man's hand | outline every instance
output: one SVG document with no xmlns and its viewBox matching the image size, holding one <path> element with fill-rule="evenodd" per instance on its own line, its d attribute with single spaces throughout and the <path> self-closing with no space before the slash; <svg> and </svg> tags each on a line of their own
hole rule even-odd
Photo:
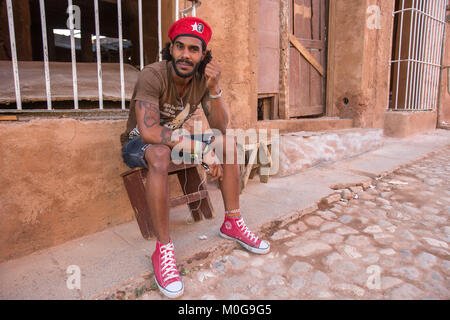
<svg viewBox="0 0 450 320">
<path fill-rule="evenodd" d="M 220 89 L 219 87 L 219 83 L 222 69 L 221 69 L 220 65 L 219 65 L 213 61 L 212 61 L 207 64 L 207 65 L 205 69 L 205 75 L 207 79 L 207 87 L 209 90 L 210 94 L 214 95 L 218 94 Z"/>
<path fill-rule="evenodd" d="M 223 169 L 221 165 L 219 160 L 215 154 L 214 151 L 210 151 L 205 155 L 203 157 L 203 162 L 207 164 L 209 168 L 210 168 L 209 173 L 212 177 L 212 181 L 216 181 L 218 178 L 221 182 L 223 178 Z"/>
</svg>

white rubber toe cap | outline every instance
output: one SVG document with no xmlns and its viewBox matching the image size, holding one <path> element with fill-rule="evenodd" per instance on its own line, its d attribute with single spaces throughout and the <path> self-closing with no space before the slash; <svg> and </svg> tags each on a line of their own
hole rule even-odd
<svg viewBox="0 0 450 320">
<path fill-rule="evenodd" d="M 180 297 L 184 292 L 184 285 L 182 281 L 176 281 L 170 284 L 165 288 L 161 287 L 155 277 L 155 280 L 157 285 L 162 293 L 167 297 L 171 299 Z"/>
<path fill-rule="evenodd" d="M 269 242 L 268 244 L 266 241 L 262 240 L 259 246 L 259 249 L 266 250 L 270 248 Z"/>
<path fill-rule="evenodd" d="M 177 281 L 170 284 L 166 287 L 166 290 L 173 293 L 178 293 L 183 291 L 183 287 L 184 287 L 182 282 L 181 281 Z"/>
</svg>

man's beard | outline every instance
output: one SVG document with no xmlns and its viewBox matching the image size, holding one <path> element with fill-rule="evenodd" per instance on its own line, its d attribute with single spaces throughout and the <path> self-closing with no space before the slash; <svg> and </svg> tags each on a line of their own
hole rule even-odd
<svg viewBox="0 0 450 320">
<path fill-rule="evenodd" d="M 193 71 L 187 74 L 184 74 L 179 71 L 176 64 L 180 62 L 182 62 L 186 63 L 190 65 L 194 65 L 192 62 L 184 60 L 185 59 L 179 59 L 176 61 L 175 61 L 172 56 L 172 64 L 175 72 L 178 77 L 183 78 L 189 78 L 193 76 L 197 72 L 200 65 L 201 61 L 195 65 Z"/>
</svg>

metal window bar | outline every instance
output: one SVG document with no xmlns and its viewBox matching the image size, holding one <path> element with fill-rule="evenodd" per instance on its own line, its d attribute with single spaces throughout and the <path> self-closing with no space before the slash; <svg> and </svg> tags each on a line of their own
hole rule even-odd
<svg viewBox="0 0 450 320">
<path fill-rule="evenodd" d="M 40 11 L 41 17 L 41 23 L 42 35 L 43 47 L 44 67 L 45 73 L 46 89 L 47 107 L 48 111 L 52 109 L 51 90 L 51 86 L 49 66 L 48 50 L 47 33 L 47 29 L 45 9 L 45 5 L 44 0 L 39 0 Z"/>
<path fill-rule="evenodd" d="M 431 95 L 432 69 L 428 64 L 427 68 L 426 77 L 425 104 L 425 109 L 427 110 L 432 109 L 432 102 L 430 98 Z M 434 36 L 435 36 L 433 32 L 434 30 L 433 26 L 432 21 L 429 17 L 427 17 L 428 27 L 428 31 L 431 37 L 427 37 L 427 53 L 425 58 L 426 58 L 430 64 L 432 62 L 432 58 L 434 42 Z M 427 7 L 429 13 L 430 11 L 430 15 L 434 12 L 434 1 L 427 1 L 428 6 Z"/>
<path fill-rule="evenodd" d="M 400 21 L 400 31 L 398 53 L 397 60 L 392 60 L 391 65 L 396 68 L 397 72 L 395 85 L 396 89 L 395 103 L 391 108 L 395 110 L 405 110 L 409 111 L 420 110 L 435 110 L 437 107 L 439 80 L 439 74 L 441 67 L 442 43 L 446 25 L 445 18 L 446 0 L 427 1 L 421 0 L 411 0 L 411 8 L 405 7 L 405 0 L 402 0 L 401 10 L 396 11 L 393 13 Z M 403 35 L 403 30 L 407 30 L 409 26 L 409 40 L 407 49 L 403 42 L 408 40 L 407 36 Z M 400 83 L 401 73 L 406 72 L 406 83 Z M 405 14 L 409 11 L 409 22 Z M 404 98 L 400 101 L 399 96 L 404 94 Z"/>
<path fill-rule="evenodd" d="M 79 109 L 78 100 L 78 94 L 77 77 L 76 54 L 76 50 L 74 32 L 74 28 L 75 28 L 74 24 L 73 9 L 72 0 L 68 0 L 69 23 L 70 35 L 71 51 L 72 69 L 73 85 L 74 105 L 74 109 Z"/>
<path fill-rule="evenodd" d="M 119 46 L 119 51 L 120 75 L 121 97 L 121 105 L 122 109 L 125 109 L 125 96 L 124 79 L 124 75 L 123 54 L 123 46 L 122 25 L 122 17 L 121 0 L 117 0 L 118 20 L 118 24 Z"/>
<path fill-rule="evenodd" d="M 395 11 L 393 13 L 394 15 L 402 12 L 415 11 L 421 13 L 422 15 L 434 20 L 439 21 L 440 21 L 439 17 L 428 13 L 420 9 L 416 8 L 412 7 L 414 8 L 405 8 L 401 10 Z M 436 1 L 442 1 L 440 0 L 433 0 Z M 420 3 L 420 0 L 416 0 L 419 1 Z"/>
<path fill-rule="evenodd" d="M 186 8 L 179 13 L 181 13 L 181 17 L 187 17 L 189 12 L 191 12 L 191 16 L 194 17 L 196 17 L 197 13 L 197 9 L 200 5 L 201 7 L 201 0 L 188 0 L 192 2 L 192 3 L 191 7 Z"/>
<path fill-rule="evenodd" d="M 425 2 L 421 0 L 421 11 L 418 13 L 421 13 L 422 18 L 421 43 L 421 47 L 420 47 L 418 59 L 425 56 L 426 40 L 426 33 L 427 35 L 426 28 L 427 22 L 425 14 L 423 14 L 425 9 Z M 424 100 L 423 99 L 423 91 L 424 77 L 423 77 L 425 70 L 425 65 L 421 64 L 420 68 L 419 79 L 418 103 L 415 107 L 416 110 L 419 110 L 423 104 Z"/>
<path fill-rule="evenodd" d="M 437 71 L 440 70 L 440 66 L 438 67 L 429 67 L 429 79 L 430 83 L 428 89 L 428 105 L 433 108 L 433 102 L 437 102 L 437 93 L 438 89 L 435 83 L 439 81 Z M 438 59 L 438 48 L 440 48 L 439 33 L 439 26 L 436 20 L 430 20 L 432 34 L 437 35 L 431 39 L 432 43 L 430 50 L 430 62 L 433 64 L 438 64 L 437 57 Z M 438 5 L 432 8 L 432 15 L 439 17 L 441 11 Z"/>
<path fill-rule="evenodd" d="M 427 108 L 432 110 L 433 106 L 433 101 L 432 99 L 434 95 L 433 90 L 434 76 L 434 72 L 435 68 L 428 66 L 428 73 L 427 80 L 428 78 L 427 95 Z M 436 35 L 429 39 L 430 45 L 428 49 L 429 50 L 428 55 L 429 62 L 433 64 L 434 58 L 434 50 L 437 45 L 436 40 L 437 36 L 433 19 L 428 18 L 429 22 L 429 27 L 431 35 Z M 431 1 L 429 1 L 430 5 L 430 15 L 435 16 L 436 6 L 431 5 Z"/>
<path fill-rule="evenodd" d="M 141 71 L 144 67 L 144 56 L 143 37 L 143 27 L 142 8 L 142 0 L 138 0 L 138 7 L 139 27 L 139 39 L 140 59 L 140 69 Z"/>
<path fill-rule="evenodd" d="M 159 51 L 158 49 L 159 55 L 159 61 L 162 61 L 162 34 L 161 15 L 161 0 L 158 0 L 158 43 Z"/>
<path fill-rule="evenodd" d="M 22 110 L 22 103 L 16 42 L 15 36 L 12 0 L 6 0 L 9 31 L 11 46 L 11 52 L 17 110 Z M 78 85 L 75 34 L 74 13 L 72 0 L 67 0 L 68 5 L 67 12 L 69 16 L 69 22 L 71 54 L 72 76 L 74 109 L 79 110 Z M 47 109 L 52 110 L 50 67 L 48 52 L 48 47 L 47 26 L 45 10 L 45 0 L 39 0 L 42 33 L 44 64 L 46 87 Z M 103 93 L 102 70 L 100 33 L 99 12 L 99 7 L 98 0 L 93 0 L 94 4 L 94 12 L 95 22 L 97 66 L 98 81 L 99 109 L 103 111 Z M 117 0 L 119 47 L 120 71 L 121 95 L 121 107 L 125 110 L 125 91 L 122 30 L 122 11 L 121 0 Z M 140 56 L 140 69 L 144 69 L 143 21 L 143 17 L 142 0 L 138 0 L 139 34 Z M 176 21 L 188 11 L 192 11 L 192 15 L 196 16 L 196 8 L 201 5 L 201 0 L 194 1 L 193 6 L 181 11 L 179 8 L 179 0 L 175 0 L 175 15 Z M 161 61 L 162 39 L 161 12 L 161 0 L 158 0 L 158 30 L 159 58 Z"/>
<path fill-rule="evenodd" d="M 22 105 L 20 87 L 20 80 L 19 75 L 17 55 L 17 51 L 15 37 L 14 20 L 13 13 L 13 9 L 11 0 L 7 0 L 7 10 L 9 30 L 11 49 L 12 64 L 13 68 L 14 80 L 15 87 L 16 105 L 18 110 L 22 110 Z"/>
<path fill-rule="evenodd" d="M 409 95 L 408 96 L 409 90 L 409 75 L 410 71 L 411 63 L 409 60 L 411 59 L 411 50 L 412 46 L 410 44 L 409 47 L 408 54 L 407 71 L 406 90 L 406 98 L 405 105 L 408 105 L 408 101 Z M 412 29 L 412 26 L 414 18 L 414 11 L 411 11 L 410 14 L 411 14 L 410 19 L 411 21 L 409 39 L 409 43 L 411 43 L 413 27 Z M 414 8 L 415 3 L 415 0 L 411 0 L 414 2 L 412 4 Z"/>
<path fill-rule="evenodd" d="M 442 49 L 443 43 L 445 40 L 445 32 L 444 25 L 437 23 L 437 34 L 442 36 L 441 37 L 441 41 L 438 40 L 438 42 L 436 48 L 435 59 L 435 63 L 440 64 L 442 64 Z M 438 103 L 439 99 L 439 93 L 441 66 L 439 66 L 439 68 L 435 68 L 435 77 L 434 90 L 435 96 L 434 98 Z M 439 14 L 443 22 L 444 20 L 445 22 L 446 6 L 445 0 L 444 0 L 444 6 L 440 7 L 441 11 L 437 13 Z"/>
<path fill-rule="evenodd" d="M 425 36 L 426 16 L 422 14 L 424 5 L 422 1 L 417 1 L 417 9 L 415 12 L 417 18 L 413 27 L 414 31 L 417 35 L 416 39 L 417 43 L 415 43 L 416 47 L 415 53 L 413 56 L 414 61 L 413 62 L 416 72 L 412 75 L 415 77 L 413 82 L 413 86 L 414 86 L 412 103 L 409 107 L 413 110 L 418 110 L 422 103 L 421 100 L 422 80 L 423 71 L 426 66 L 426 62 L 420 59 L 423 55 L 423 51 L 425 43 Z"/>
<path fill-rule="evenodd" d="M 423 86 L 424 84 L 423 92 L 423 104 L 422 109 L 427 111 L 428 107 L 428 99 L 427 92 L 428 94 L 429 66 L 428 67 L 429 60 L 430 38 L 430 32 L 431 34 L 429 17 L 426 13 L 425 16 L 425 24 L 426 26 L 424 35 L 429 35 L 425 37 L 424 55 L 423 59 L 428 63 L 424 66 L 424 78 Z M 425 8 L 425 13 L 429 12 L 431 4 L 431 2 L 427 1 Z"/>
<path fill-rule="evenodd" d="M 398 53 L 398 59 L 396 60 L 400 60 L 401 58 L 402 47 L 403 31 L 404 14 L 405 4 L 405 0 L 402 0 L 402 3 L 401 18 L 400 37 Z M 397 81 L 396 96 L 395 109 L 399 108 L 398 107 L 398 99 L 399 95 L 398 94 L 399 90 L 400 68 L 401 64 L 399 61 L 397 64 Z"/>
<path fill-rule="evenodd" d="M 423 23 L 423 16 L 419 14 L 419 10 L 421 7 L 420 1 L 417 1 L 416 6 L 417 4 L 415 27 L 418 31 L 415 33 L 414 42 L 415 49 L 414 52 L 414 59 L 417 63 L 413 64 L 414 71 L 413 86 L 412 108 L 418 107 L 419 103 L 419 98 L 420 76 L 420 71 L 422 66 L 420 60 L 416 60 L 419 55 L 420 51 L 422 47 Z"/>
<path fill-rule="evenodd" d="M 94 9 L 95 21 L 96 43 L 96 50 L 97 64 L 98 86 L 99 105 L 99 109 L 102 110 L 103 108 L 103 87 L 102 78 L 101 53 L 100 32 L 99 15 L 99 11 L 98 0 L 94 0 Z"/>
</svg>

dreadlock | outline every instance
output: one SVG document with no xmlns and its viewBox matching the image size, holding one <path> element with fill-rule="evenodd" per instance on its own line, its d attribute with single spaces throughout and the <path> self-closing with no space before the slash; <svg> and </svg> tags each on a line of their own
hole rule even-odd
<svg viewBox="0 0 450 320">
<path fill-rule="evenodd" d="M 203 61 L 202 60 L 199 66 L 198 71 L 199 75 L 204 75 L 205 69 L 207 65 L 212 59 L 211 50 L 206 50 L 206 55 Z M 172 61 L 172 56 L 170 53 L 170 48 L 171 42 L 167 42 L 164 48 L 163 48 L 161 52 L 162 56 L 162 59 L 168 61 Z M 203 50 L 207 49 L 206 48 L 203 47 Z"/>
</svg>

